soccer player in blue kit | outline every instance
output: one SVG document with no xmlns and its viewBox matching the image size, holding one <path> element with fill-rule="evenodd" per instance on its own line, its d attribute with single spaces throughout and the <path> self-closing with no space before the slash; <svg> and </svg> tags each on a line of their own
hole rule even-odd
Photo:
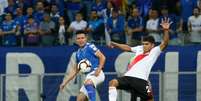
<svg viewBox="0 0 201 101">
<path fill-rule="evenodd" d="M 61 83 L 60 88 L 61 92 L 67 84 L 79 73 L 79 71 L 77 67 L 77 65 L 80 61 L 84 59 L 88 59 L 91 63 L 91 71 L 87 73 L 86 79 L 84 81 L 84 85 L 81 87 L 79 95 L 77 97 L 77 101 L 85 101 L 87 100 L 92 101 L 96 101 L 96 86 L 104 81 L 105 77 L 105 76 L 102 70 L 105 62 L 105 57 L 103 54 L 94 44 L 90 43 L 87 42 L 87 34 L 83 31 L 77 31 L 76 34 L 76 43 L 78 44 L 79 48 L 77 52 L 76 53 L 76 62 L 77 64 L 75 65 L 67 78 L 68 79 L 63 80 L 62 85 Z"/>
</svg>

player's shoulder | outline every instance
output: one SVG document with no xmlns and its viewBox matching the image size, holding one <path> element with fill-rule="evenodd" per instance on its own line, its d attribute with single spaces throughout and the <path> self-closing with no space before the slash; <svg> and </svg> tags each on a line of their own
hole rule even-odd
<svg viewBox="0 0 201 101">
<path fill-rule="evenodd" d="M 92 47 L 96 47 L 95 44 L 91 43 L 86 43 L 86 46 L 92 48 Z"/>
<path fill-rule="evenodd" d="M 161 52 L 163 50 L 161 50 L 159 45 L 157 46 L 156 46 L 150 50 L 152 51 L 150 52 Z"/>
<path fill-rule="evenodd" d="M 94 50 L 98 50 L 98 49 L 95 44 L 91 43 L 86 43 L 86 45 L 89 49 L 90 48 Z"/>
</svg>

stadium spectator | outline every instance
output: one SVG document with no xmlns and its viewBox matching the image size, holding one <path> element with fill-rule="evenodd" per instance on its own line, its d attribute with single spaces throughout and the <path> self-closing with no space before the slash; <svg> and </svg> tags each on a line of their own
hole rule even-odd
<svg viewBox="0 0 201 101">
<path fill-rule="evenodd" d="M 14 18 L 14 19 L 16 26 L 16 35 L 18 35 L 17 39 L 17 43 L 19 46 L 23 35 L 24 27 L 25 21 L 24 23 L 25 19 L 25 16 L 23 14 L 23 8 L 19 8 L 19 6 L 16 10 L 16 14 Z"/>
<path fill-rule="evenodd" d="M 1 25 L 0 32 L 1 37 L 2 35 L 2 45 L 5 46 L 16 46 L 17 44 L 17 40 L 16 29 L 16 25 L 13 19 L 12 20 L 12 16 L 11 13 L 7 13 L 5 16 L 5 21 L 4 19 Z"/>
<path fill-rule="evenodd" d="M 25 45 L 28 46 L 39 46 L 40 42 L 40 38 L 39 27 L 38 23 L 36 22 L 32 16 L 31 15 L 28 19 L 27 23 L 24 25 L 24 32 L 25 38 L 24 42 L 25 40 Z"/>
<path fill-rule="evenodd" d="M 190 35 L 190 42 L 194 44 L 200 44 L 201 42 L 201 16 L 199 12 L 199 8 L 194 8 L 193 13 L 193 15 L 189 17 L 188 24 Z"/>
<path fill-rule="evenodd" d="M 27 9 L 28 5 L 25 1 L 27 0 L 16 0 L 16 4 L 17 8 L 21 8 L 23 11 L 23 12 Z"/>
<path fill-rule="evenodd" d="M 103 1 L 101 0 L 94 0 L 96 1 L 92 3 L 91 10 L 96 10 L 99 17 L 102 18 L 104 17 L 104 9 L 106 8 Z"/>
<path fill-rule="evenodd" d="M 89 37 L 91 35 L 93 42 L 98 43 L 96 44 L 100 44 L 100 40 L 101 42 L 104 37 L 104 32 L 105 26 L 104 28 L 104 23 L 103 19 L 100 19 L 97 14 L 97 11 L 93 10 L 91 12 L 90 18 L 88 22 L 88 26 L 86 30 L 89 34 Z"/>
<path fill-rule="evenodd" d="M 61 16 L 68 16 L 64 13 L 66 13 L 65 8 L 65 0 L 50 0 L 51 4 L 56 5 L 57 5 L 60 15 Z"/>
<path fill-rule="evenodd" d="M 67 15 L 68 17 L 70 22 L 74 21 L 75 19 L 76 13 L 80 11 L 81 11 L 82 7 L 81 8 L 82 4 L 81 6 L 81 0 L 69 0 L 67 1 L 66 2 Z"/>
<path fill-rule="evenodd" d="M 43 2 L 38 1 L 36 5 L 36 6 L 34 15 L 36 20 L 36 17 L 39 22 L 43 21 L 43 16 L 45 12 L 44 9 L 45 11 Z"/>
<path fill-rule="evenodd" d="M 86 77 L 84 81 L 84 83 L 80 90 L 80 92 L 77 98 L 77 101 L 97 101 L 96 98 L 96 89 L 97 85 L 98 85 L 104 81 L 105 77 L 105 76 L 102 70 L 105 62 L 105 57 L 101 51 L 93 44 L 87 42 L 87 36 L 84 31 L 78 31 L 76 34 L 76 43 L 78 44 L 79 48 L 77 52 L 76 53 L 76 64 L 74 65 L 73 66 L 70 73 L 67 77 L 67 79 L 63 80 L 62 85 L 61 83 L 60 88 L 61 92 L 67 84 L 79 73 L 78 67 L 78 63 L 84 59 L 86 59 L 90 61 L 92 65 L 90 68 L 91 68 L 91 71 L 86 73 Z"/>
<path fill-rule="evenodd" d="M 34 4 L 32 5 L 35 5 L 36 12 L 38 9 L 38 11 L 42 11 L 47 12 L 49 13 L 51 9 L 51 4 L 54 3 L 50 1 L 52 0 L 34 0 Z M 43 8 L 42 9 L 42 7 L 43 7 Z"/>
<path fill-rule="evenodd" d="M 148 34 L 148 35 L 152 36 L 155 40 L 156 44 L 159 44 L 160 43 L 162 38 L 160 34 L 158 29 L 159 27 L 159 21 L 158 14 L 157 10 L 153 9 L 151 10 L 150 11 L 149 19 L 146 23 L 146 30 Z"/>
<path fill-rule="evenodd" d="M 140 101 L 148 101 L 148 83 L 147 81 L 152 67 L 156 61 L 160 54 L 166 47 L 168 45 L 169 37 L 169 30 L 170 22 L 169 24 L 167 17 L 166 19 L 162 21 L 161 26 L 163 27 L 164 31 L 164 36 L 163 41 L 159 46 L 155 46 L 154 42 L 155 42 L 153 37 L 150 36 L 144 37 L 143 41 L 141 46 L 131 47 L 125 44 L 120 44 L 115 42 L 111 42 L 111 47 L 117 47 L 126 51 L 134 52 L 135 54 L 135 56 L 128 65 L 129 70 L 121 77 L 119 77 L 116 79 L 111 80 L 109 83 L 109 101 L 117 101 L 117 89 L 120 89 L 129 91 L 132 93 L 131 100 L 132 101 L 139 101 L 135 98 L 139 97 L 140 99 Z"/>
<path fill-rule="evenodd" d="M 54 23 L 57 24 L 58 24 L 59 16 L 60 18 L 60 13 L 58 9 L 57 5 L 53 4 L 51 7 L 50 18 L 51 16 L 52 21 L 56 22 Z"/>
<path fill-rule="evenodd" d="M 40 24 L 39 28 L 41 37 L 41 45 L 44 46 L 50 46 L 54 45 L 54 44 L 56 37 L 55 28 L 55 24 L 51 19 L 49 14 L 47 13 L 45 13 L 43 18 L 45 19 L 40 23 Z"/>
<path fill-rule="evenodd" d="M 12 13 L 10 14 L 14 13 L 14 15 L 17 7 L 14 1 L 12 0 L 8 0 L 8 7 L 4 8 L 4 13 Z"/>
<path fill-rule="evenodd" d="M 64 17 L 60 16 L 62 17 L 59 17 L 59 22 L 56 26 L 56 31 L 58 35 L 57 36 L 57 44 L 60 45 L 65 45 L 69 43 L 68 41 L 69 41 L 71 36 L 70 35 L 72 34 L 67 33 L 67 27 Z"/>
<path fill-rule="evenodd" d="M 37 17 L 34 13 L 34 9 L 32 7 L 28 7 L 26 10 L 26 12 L 24 16 L 25 17 L 24 20 L 25 18 L 24 23 L 27 23 L 29 17 L 33 17 L 36 22 L 39 23 L 40 23 L 39 19 L 37 19 Z"/>
<path fill-rule="evenodd" d="M 67 30 L 67 32 L 70 32 L 68 33 L 74 35 L 72 36 L 72 40 L 70 41 L 71 43 L 70 44 L 74 43 L 73 38 L 74 40 L 76 31 L 81 30 L 86 30 L 87 26 L 87 23 L 84 19 L 83 21 L 83 17 L 81 13 L 82 12 L 77 12 L 75 16 L 75 20 L 71 22 Z"/>
<path fill-rule="evenodd" d="M 134 1 L 129 5 L 127 6 L 129 6 L 127 10 L 126 18 L 128 21 L 128 18 L 130 18 L 134 8 L 137 8 L 136 3 Z"/>
<path fill-rule="evenodd" d="M 152 0 L 135 0 L 135 2 L 140 14 L 142 17 L 146 17 L 148 14 L 148 12 L 152 5 Z"/>
<path fill-rule="evenodd" d="M 17 29 L 18 31 L 19 29 L 20 34 L 23 33 L 23 29 L 24 25 L 25 21 L 24 23 L 25 19 L 25 16 L 23 14 L 23 9 L 21 8 L 17 8 L 16 10 L 16 14 L 14 20 L 17 26 L 16 25 Z"/>
<path fill-rule="evenodd" d="M 107 30 L 110 36 L 112 41 L 116 41 L 120 43 L 125 43 L 125 17 L 120 15 L 119 16 L 119 11 L 118 9 L 114 9 L 112 12 L 112 15 L 109 19 L 108 17 L 106 28 L 107 26 Z"/>
<path fill-rule="evenodd" d="M 104 17 L 104 22 L 107 23 L 107 19 L 112 16 L 112 12 L 115 7 L 113 2 L 112 2 L 108 0 L 106 4 L 106 7 L 103 12 L 104 14 L 103 13 Z"/>
<path fill-rule="evenodd" d="M 143 38 L 144 34 L 143 30 L 144 26 L 144 21 L 142 17 L 140 16 L 138 8 L 134 8 L 132 11 L 131 16 L 128 20 L 127 25 L 127 34 L 128 38 L 127 41 L 129 45 L 133 45 L 138 44 L 140 43 L 142 38 Z"/>
</svg>

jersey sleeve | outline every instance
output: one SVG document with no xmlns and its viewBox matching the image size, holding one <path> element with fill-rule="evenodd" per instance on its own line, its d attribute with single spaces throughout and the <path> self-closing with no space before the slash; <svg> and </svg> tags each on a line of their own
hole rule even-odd
<svg viewBox="0 0 201 101">
<path fill-rule="evenodd" d="M 90 44 L 88 48 L 90 53 L 91 53 L 95 54 L 99 49 L 93 44 Z"/>
<path fill-rule="evenodd" d="M 162 52 L 160 48 L 160 46 L 157 46 L 155 47 L 151 50 L 150 55 L 155 55 L 153 57 L 157 58 L 160 54 Z"/>
</svg>

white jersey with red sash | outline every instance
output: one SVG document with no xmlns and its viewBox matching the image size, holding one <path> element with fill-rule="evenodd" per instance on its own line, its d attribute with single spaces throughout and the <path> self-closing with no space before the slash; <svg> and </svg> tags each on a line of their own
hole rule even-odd
<svg viewBox="0 0 201 101">
<path fill-rule="evenodd" d="M 156 61 L 161 52 L 160 48 L 161 47 L 157 46 L 153 48 L 152 48 L 150 52 L 144 54 L 143 50 L 143 46 L 135 46 L 137 47 L 132 47 L 131 50 L 135 53 L 135 57 L 131 60 L 129 65 L 128 66 L 128 71 L 123 75 L 126 76 L 134 77 L 146 80 L 148 80 L 149 75 L 152 67 Z"/>
</svg>

